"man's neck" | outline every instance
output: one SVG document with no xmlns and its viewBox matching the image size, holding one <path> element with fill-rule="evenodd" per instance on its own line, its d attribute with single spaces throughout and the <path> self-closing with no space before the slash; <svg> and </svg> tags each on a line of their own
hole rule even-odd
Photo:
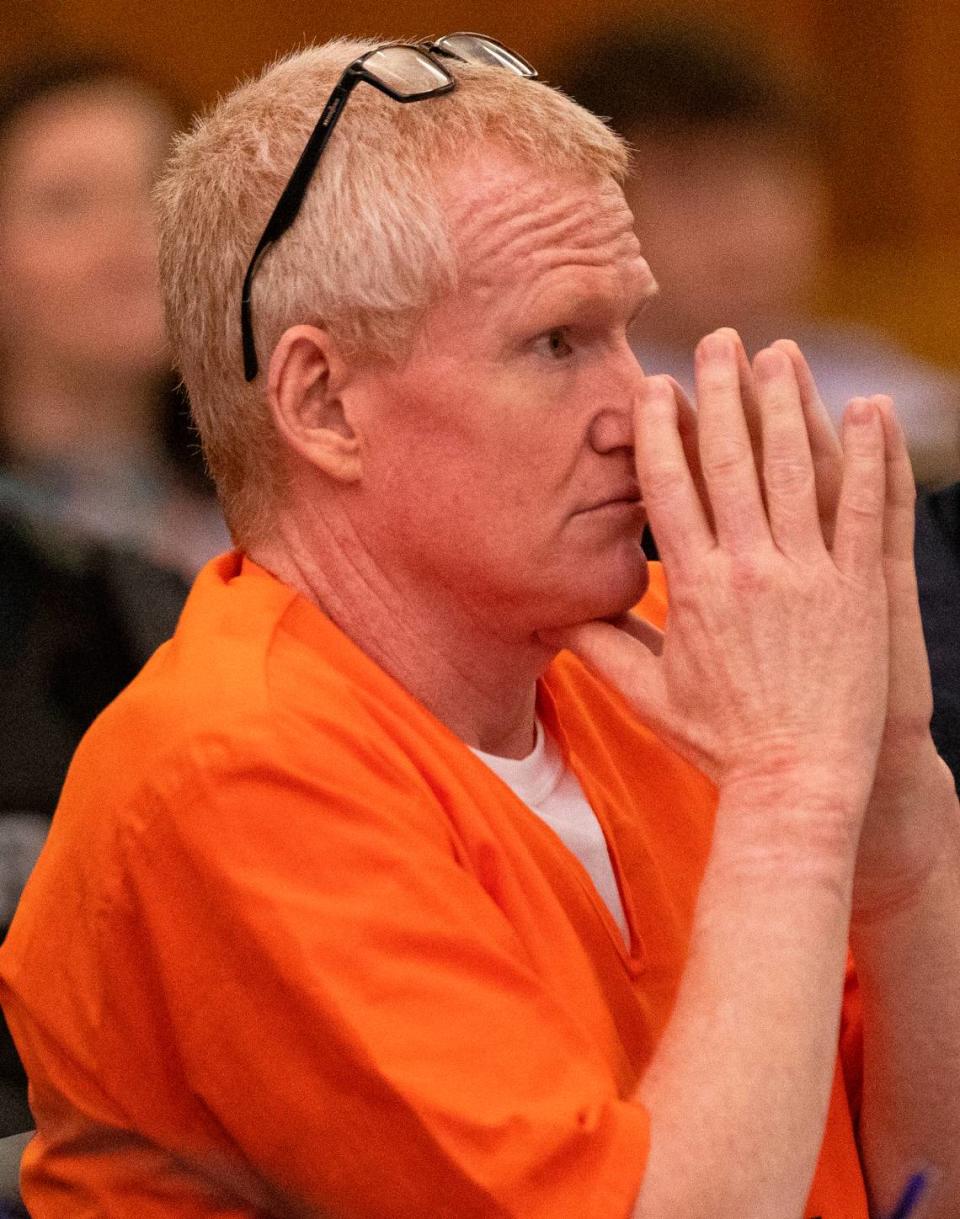
<svg viewBox="0 0 960 1219">
<path fill-rule="evenodd" d="M 303 546 L 295 532 L 279 527 L 271 543 L 251 546 L 250 557 L 317 605 L 364 652 L 411 693 L 465 743 L 484 752 L 519 759 L 534 749 L 536 682 L 551 658 L 550 651 L 533 639 L 511 641 L 445 590 L 389 579 L 350 533 L 328 536 L 317 550 Z"/>
</svg>

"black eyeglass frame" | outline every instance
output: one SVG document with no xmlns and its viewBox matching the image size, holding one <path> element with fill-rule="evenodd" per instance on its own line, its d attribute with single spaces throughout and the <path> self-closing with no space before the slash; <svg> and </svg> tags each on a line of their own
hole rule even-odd
<svg viewBox="0 0 960 1219">
<path fill-rule="evenodd" d="M 446 36 L 435 42 L 423 42 L 418 44 L 386 43 L 370 50 L 347 66 L 332 91 L 258 242 L 245 273 L 241 294 L 241 330 L 245 380 L 250 383 L 258 375 L 259 367 L 252 327 L 251 298 L 253 278 L 264 252 L 292 226 L 298 215 L 320 158 L 353 89 L 364 81 L 400 103 L 414 102 L 447 93 L 456 88 L 456 79 L 436 57 L 476 62 L 442 44 L 448 40 L 459 38 L 476 38 L 482 43 L 506 52 L 520 67 L 519 74 L 534 80 L 538 74 L 527 61 L 495 39 L 482 35 L 463 32 Z M 430 89 L 413 93 L 401 93 L 365 67 L 367 61 L 384 50 L 395 47 L 410 50 L 430 60 L 431 70 L 440 72 L 443 79 Z"/>
</svg>

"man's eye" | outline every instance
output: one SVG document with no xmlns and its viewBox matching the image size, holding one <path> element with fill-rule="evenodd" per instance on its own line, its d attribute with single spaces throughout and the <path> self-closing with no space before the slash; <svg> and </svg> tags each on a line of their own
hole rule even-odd
<svg viewBox="0 0 960 1219">
<path fill-rule="evenodd" d="M 562 359 L 572 354 L 573 349 L 568 340 L 566 330 L 562 328 L 556 328 L 542 335 L 537 341 L 537 350 L 555 359 Z"/>
</svg>

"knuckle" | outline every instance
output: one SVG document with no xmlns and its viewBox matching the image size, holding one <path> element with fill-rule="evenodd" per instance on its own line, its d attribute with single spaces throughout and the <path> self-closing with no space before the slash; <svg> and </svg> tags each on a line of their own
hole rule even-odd
<svg viewBox="0 0 960 1219">
<path fill-rule="evenodd" d="M 769 489 L 794 496 L 813 492 L 814 487 L 814 474 L 811 463 L 795 455 L 783 454 L 770 454 L 764 462 L 764 480 Z"/>
<path fill-rule="evenodd" d="M 876 507 L 861 497 L 848 497 L 844 505 L 844 513 L 848 518 L 865 523 L 871 523 L 877 518 Z"/>
<path fill-rule="evenodd" d="M 662 462 L 643 469 L 640 481 L 645 500 L 671 500 L 685 491 L 689 478 L 689 472 L 678 463 Z"/>
<path fill-rule="evenodd" d="M 701 464 L 705 473 L 720 475 L 742 470 L 748 463 L 752 463 L 753 457 L 748 443 L 730 437 L 726 437 L 704 444 L 701 456 Z"/>
<path fill-rule="evenodd" d="M 854 488 L 847 487 L 841 494 L 841 508 L 844 514 L 848 517 L 865 523 L 877 521 L 881 518 L 884 507 L 884 496 L 880 489 L 868 486 L 859 486 Z"/>
<path fill-rule="evenodd" d="M 770 577 L 769 569 L 760 556 L 749 553 L 738 553 L 730 557 L 729 568 L 729 582 L 734 593 L 744 597 L 754 596 L 767 587 Z"/>
</svg>

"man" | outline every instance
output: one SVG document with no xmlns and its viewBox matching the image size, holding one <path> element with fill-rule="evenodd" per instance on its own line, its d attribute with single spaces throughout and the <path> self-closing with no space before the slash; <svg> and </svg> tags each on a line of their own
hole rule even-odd
<svg viewBox="0 0 960 1219">
<path fill-rule="evenodd" d="M 181 143 L 160 192 L 164 275 L 174 342 L 238 548 L 200 574 L 173 640 L 94 726 L 78 752 L 50 839 L 1 956 L 5 1005 L 30 1075 L 39 1134 L 24 1157 L 24 1194 L 32 1213 L 158 1216 L 815 1216 L 854 1219 L 891 1207 L 918 1161 L 939 1173 L 930 1215 L 957 1215 L 960 1110 L 960 967 L 956 797 L 928 736 L 929 692 L 910 557 L 911 481 L 902 439 L 886 399 L 856 399 L 837 442 L 797 348 L 776 344 L 748 366 L 735 334 L 719 330 L 698 347 L 699 422 L 671 382 L 641 375 L 626 329 L 654 287 L 620 189 L 624 149 L 598 121 L 530 78 L 523 60 L 473 35 L 417 49 L 345 41 L 296 55 L 229 97 Z M 660 572 L 648 573 L 638 542 L 649 512 L 671 582 L 669 629 Z M 642 596 L 646 619 L 624 616 Z"/>
</svg>

